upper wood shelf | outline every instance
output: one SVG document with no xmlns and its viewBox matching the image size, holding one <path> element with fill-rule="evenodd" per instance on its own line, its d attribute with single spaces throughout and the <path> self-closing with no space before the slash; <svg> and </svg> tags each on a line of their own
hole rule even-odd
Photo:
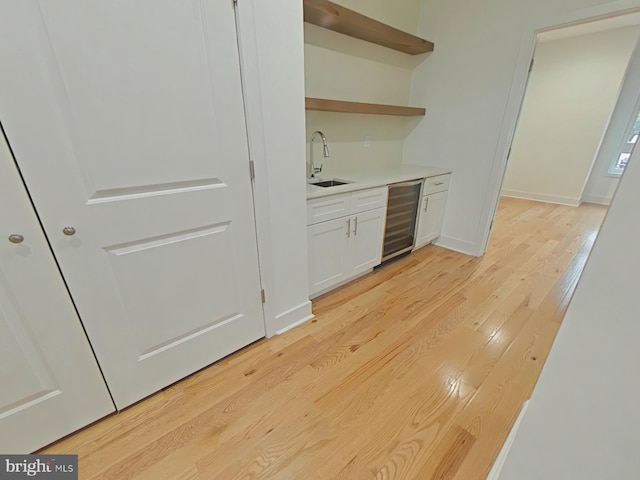
<svg viewBox="0 0 640 480">
<path fill-rule="evenodd" d="M 433 43 L 390 26 L 326 0 L 304 0 L 304 21 L 315 25 L 386 47 L 409 54 L 414 55 L 433 51 L 434 47 Z"/>
<path fill-rule="evenodd" d="M 424 116 L 427 111 L 423 108 L 365 103 L 344 101 L 313 98 L 307 97 L 305 100 L 306 109 L 310 110 L 331 112 L 346 113 L 373 114 L 401 116 Z"/>
</svg>

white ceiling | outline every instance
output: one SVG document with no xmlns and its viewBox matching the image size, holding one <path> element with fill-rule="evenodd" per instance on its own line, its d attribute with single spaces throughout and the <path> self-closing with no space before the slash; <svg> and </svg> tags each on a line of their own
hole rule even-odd
<svg viewBox="0 0 640 480">
<path fill-rule="evenodd" d="M 624 27 L 634 25 L 640 25 L 640 12 L 627 14 L 577 25 L 541 33 L 538 38 L 538 42 L 547 42 L 576 36 Z"/>
</svg>

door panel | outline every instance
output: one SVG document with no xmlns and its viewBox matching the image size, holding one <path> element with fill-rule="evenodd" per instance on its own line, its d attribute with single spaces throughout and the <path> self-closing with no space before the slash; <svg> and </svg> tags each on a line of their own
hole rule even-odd
<svg viewBox="0 0 640 480">
<path fill-rule="evenodd" d="M 129 320 L 138 319 L 130 324 L 134 333 L 138 350 L 144 356 L 148 356 L 191 335 L 198 334 L 224 321 L 233 320 L 241 309 L 238 292 L 234 288 L 238 282 L 231 257 L 224 255 L 233 249 L 227 225 L 223 224 L 181 235 L 181 240 L 174 236 L 108 248 L 110 264 L 115 277 L 119 279 L 118 291 Z M 166 274 L 177 269 L 176 265 L 188 273 L 188 281 Z M 203 262 L 202 258 L 209 258 L 211 262 Z M 225 276 L 220 276 L 220 271 L 228 272 Z M 134 297 L 128 292 L 137 292 Z"/>
<path fill-rule="evenodd" d="M 354 226 L 349 246 L 350 250 L 350 274 L 355 274 L 364 272 L 380 264 L 382 256 L 383 242 L 383 231 L 385 220 L 386 209 L 376 209 L 370 211 L 358 214 L 352 221 Z"/>
<path fill-rule="evenodd" d="M 27 319 L 19 313 L 20 307 L 14 300 L 16 294 L 3 274 L 0 278 L 0 351 L 4 360 L 0 367 L 0 376 L 7 387 L 0 390 L 0 415 L 26 402 L 36 401 L 53 392 L 59 392 L 37 348 L 38 341 L 33 337 L 25 327 L 28 323 Z"/>
<path fill-rule="evenodd" d="M 0 4 L 0 62 L 10 67 L 1 71 L 0 109 L 17 159 L 119 409 L 264 336 L 257 253 L 233 6 L 226 0 L 178 2 L 170 0 L 67 0 L 45 1 L 27 0 Z M 78 233 L 67 237 L 61 230 L 72 225 Z"/>
<path fill-rule="evenodd" d="M 3 206 L 0 211 L 0 386 L 0 451 L 6 453 L 29 453 L 100 418 L 115 410 L 88 342 L 64 285 L 3 137 L 0 136 L 0 200 Z M 23 236 L 21 243 L 12 243 L 7 239 L 11 234 Z"/>
<path fill-rule="evenodd" d="M 437 193 L 423 196 L 421 206 L 416 244 L 416 248 L 424 245 L 436 239 L 440 234 L 444 217 L 447 195 L 447 191 Z"/>
<path fill-rule="evenodd" d="M 211 60 L 226 68 L 237 68 L 238 59 L 233 54 L 235 38 L 232 11 L 228 2 L 179 2 L 165 0 L 101 1 L 58 0 L 38 2 L 41 22 L 49 38 L 40 42 L 43 49 L 49 49 L 52 76 L 59 75 L 58 82 L 67 95 L 61 105 L 67 117 L 74 148 L 79 158 L 78 167 L 91 198 L 109 196 L 114 188 L 121 194 L 138 192 L 142 189 L 153 191 L 167 184 L 197 180 L 209 186 L 220 184 L 219 178 L 211 177 L 211 146 L 223 139 L 223 107 L 229 103 L 224 97 L 227 93 L 224 82 L 232 79 L 222 73 L 223 68 L 209 68 L 208 49 L 212 50 Z M 209 25 L 204 18 L 211 3 L 216 3 L 216 10 L 228 10 L 221 20 Z M 217 146 L 221 154 L 232 153 L 223 140 Z M 137 147 L 123 149 L 124 145 Z"/>
<path fill-rule="evenodd" d="M 308 227 L 309 269 L 309 280 L 310 295 L 314 295 L 338 283 L 346 277 L 349 261 L 347 257 L 348 253 L 350 229 L 351 221 L 349 217 L 343 217 L 313 225 Z"/>
</svg>

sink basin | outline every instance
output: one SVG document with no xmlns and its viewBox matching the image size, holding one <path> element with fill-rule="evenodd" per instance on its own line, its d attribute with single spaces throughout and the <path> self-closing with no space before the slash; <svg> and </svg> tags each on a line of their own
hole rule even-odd
<svg viewBox="0 0 640 480">
<path fill-rule="evenodd" d="M 348 182 L 344 182 L 336 180 L 324 180 L 326 181 L 322 181 L 315 183 L 313 183 L 313 185 L 321 187 L 328 187 L 342 185 L 346 184 Z"/>
<path fill-rule="evenodd" d="M 315 186 L 322 187 L 331 187 L 335 186 L 344 185 L 352 182 L 336 179 L 326 179 L 328 180 L 323 180 L 310 182 L 310 184 Z"/>
</svg>

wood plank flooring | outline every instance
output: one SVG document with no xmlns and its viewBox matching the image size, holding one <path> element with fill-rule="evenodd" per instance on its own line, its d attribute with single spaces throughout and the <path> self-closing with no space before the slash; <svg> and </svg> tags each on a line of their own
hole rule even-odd
<svg viewBox="0 0 640 480">
<path fill-rule="evenodd" d="M 384 267 L 358 281 L 314 301 L 315 319 L 281 336 L 256 343 L 141 402 L 43 450 L 47 453 L 78 453 L 81 479 L 354 479 L 484 480 L 525 400 L 529 398 L 561 322 L 605 212 L 605 207 L 586 205 L 576 208 L 504 198 L 500 205 L 489 250 L 481 259 L 430 246 Z"/>
</svg>

